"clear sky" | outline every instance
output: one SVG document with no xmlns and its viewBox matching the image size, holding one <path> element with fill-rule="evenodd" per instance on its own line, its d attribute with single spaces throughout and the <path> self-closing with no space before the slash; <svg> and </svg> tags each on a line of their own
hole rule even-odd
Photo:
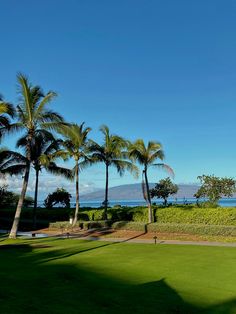
<svg viewBox="0 0 236 314">
<path fill-rule="evenodd" d="M 174 168 L 176 174 L 175 181 L 179 183 L 197 182 L 197 175 L 208 174 L 236 177 L 236 130 L 235 126 L 236 108 L 236 0 L 201 0 L 195 1 L 177 0 L 112 0 L 43 0 L 39 1 L 21 0 L 2 0 L 0 6 L 1 19 L 0 38 L 0 92 L 8 100 L 16 104 L 16 73 L 20 71 L 27 74 L 33 83 L 41 85 L 45 91 L 54 90 L 60 94 L 52 107 L 65 116 L 68 121 L 80 123 L 84 121 L 94 129 L 91 135 L 97 142 L 101 140 L 98 129 L 101 124 L 107 124 L 113 132 L 133 140 L 142 137 L 145 141 L 156 140 L 162 142 L 166 155 L 166 162 Z M 84 191 L 104 186 L 104 167 L 100 165 L 87 170 L 82 176 L 82 187 Z M 112 171 L 111 178 L 111 186 L 122 184 L 139 182 L 127 174 L 121 179 Z M 159 171 L 150 170 L 150 181 L 156 182 L 163 176 Z M 44 174 L 44 184 L 58 185 L 58 181 Z M 12 137 L 8 144 L 14 143 Z"/>
</svg>

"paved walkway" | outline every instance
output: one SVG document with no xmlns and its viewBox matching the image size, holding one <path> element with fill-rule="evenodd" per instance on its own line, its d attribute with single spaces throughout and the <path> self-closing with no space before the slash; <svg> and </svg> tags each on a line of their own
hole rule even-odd
<svg viewBox="0 0 236 314">
<path fill-rule="evenodd" d="M 99 236 L 89 236 L 91 235 L 84 236 L 77 234 L 79 233 L 60 234 L 55 234 L 37 233 L 37 238 L 40 237 L 45 237 L 68 238 L 85 240 L 92 241 L 105 241 L 110 242 L 131 243 L 154 244 L 155 246 L 155 240 L 153 239 L 139 239 L 139 236 L 135 236 L 130 238 L 114 238 Z M 208 246 L 231 247 L 236 247 L 236 243 L 217 242 L 205 241 L 196 241 L 174 240 L 158 240 L 158 237 L 156 240 L 156 244 L 185 245 L 193 245 Z M 30 237 L 32 237 L 32 232 L 21 232 L 23 233 L 19 233 L 19 235 Z M 0 233 L 4 231 L 4 233 L 8 232 L 5 230 L 0 230 Z"/>
<path fill-rule="evenodd" d="M 72 235 L 71 238 L 79 239 L 83 240 L 96 241 L 118 242 L 125 243 L 123 242 L 132 243 L 141 243 L 152 244 L 156 245 L 154 239 L 148 239 L 126 238 L 116 238 L 96 237 L 89 236 L 85 237 L 77 237 L 76 235 Z M 231 247 L 236 247 L 236 243 L 227 243 L 219 242 L 199 241 L 188 241 L 168 240 L 160 240 L 156 239 L 156 244 L 162 244 L 183 245 L 193 245 L 210 246 Z"/>
</svg>

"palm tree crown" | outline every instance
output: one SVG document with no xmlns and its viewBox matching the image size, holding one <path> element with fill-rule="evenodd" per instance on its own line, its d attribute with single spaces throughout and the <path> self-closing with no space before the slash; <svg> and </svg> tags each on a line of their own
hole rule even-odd
<svg viewBox="0 0 236 314">
<path fill-rule="evenodd" d="M 19 102 L 16 108 L 16 114 L 17 122 L 12 125 L 12 130 L 24 130 L 28 131 L 28 135 L 33 136 L 34 132 L 38 129 L 56 129 L 60 127 L 62 122 L 64 122 L 63 118 L 58 113 L 48 109 L 46 106 L 58 95 L 54 92 L 50 91 L 46 94 L 43 93 L 41 87 L 30 84 L 26 76 L 19 74 L 17 77 L 18 84 Z"/>
<path fill-rule="evenodd" d="M 79 210 L 79 173 L 92 162 L 88 156 L 88 134 L 92 129 L 84 126 L 84 122 L 80 125 L 76 124 L 71 124 L 60 129 L 60 133 L 64 136 L 64 140 L 62 144 L 64 148 L 63 152 L 67 158 L 74 158 L 75 164 L 73 171 L 76 182 L 76 207 L 74 216 L 73 225 L 75 225 L 77 221 Z"/>
<path fill-rule="evenodd" d="M 35 181 L 35 191 L 34 204 L 33 223 L 36 228 L 36 214 L 38 194 L 38 188 L 39 174 L 43 167 L 47 171 L 55 175 L 61 175 L 68 179 L 72 179 L 72 174 L 70 170 L 66 168 L 58 166 L 56 163 L 57 159 L 61 158 L 65 159 L 63 154 L 61 153 L 60 146 L 62 142 L 61 140 L 56 140 L 53 135 L 49 132 L 45 130 L 37 130 L 32 140 L 30 148 L 31 163 L 35 171 L 36 176 Z M 23 149 L 27 156 L 27 134 L 18 140 L 16 146 Z M 25 167 L 27 167 L 27 163 L 25 163 Z"/>
<path fill-rule="evenodd" d="M 17 207 L 15 216 L 10 234 L 10 238 L 15 238 L 17 231 L 23 202 L 27 189 L 29 177 L 30 170 L 30 166 L 33 161 L 31 154 L 33 150 L 34 140 L 37 131 L 49 129 L 53 130 L 57 130 L 62 124 L 64 122 L 62 117 L 57 113 L 51 110 L 47 109 L 47 105 L 56 97 L 56 93 L 51 91 L 44 95 L 42 89 L 38 86 L 33 86 L 28 80 L 26 76 L 20 74 L 17 76 L 19 97 L 19 102 L 16 108 L 16 122 L 10 125 L 10 131 L 26 131 L 26 152 L 27 164 L 24 177 L 23 185 L 20 198 Z"/>
<path fill-rule="evenodd" d="M 100 145 L 94 141 L 90 141 L 90 151 L 92 152 L 92 156 L 93 162 L 104 162 L 106 169 L 106 179 L 105 194 L 104 207 L 105 205 L 104 212 L 104 218 L 107 219 L 108 195 L 108 191 L 109 169 L 110 166 L 114 166 L 119 174 L 122 176 L 126 170 L 132 172 L 136 175 L 138 175 L 138 168 L 131 162 L 127 160 L 127 152 L 126 150 L 129 144 L 129 142 L 123 138 L 119 136 L 111 134 L 109 129 L 106 125 L 100 126 L 100 131 L 102 132 L 104 140 L 102 145 Z"/>
<path fill-rule="evenodd" d="M 160 159 L 162 162 L 164 159 L 164 153 L 162 149 L 162 145 L 158 142 L 154 141 L 148 141 L 147 147 L 142 139 L 137 139 L 134 143 L 130 144 L 128 151 L 130 159 L 137 162 L 143 166 L 143 175 L 145 183 L 143 181 L 143 193 L 144 197 L 148 204 L 149 212 L 149 222 L 153 222 L 153 216 L 151 204 L 151 199 L 149 186 L 147 173 L 149 166 L 155 166 L 164 169 L 172 175 L 174 175 L 174 173 L 170 166 L 163 163 L 156 163 L 156 160 Z"/>
</svg>

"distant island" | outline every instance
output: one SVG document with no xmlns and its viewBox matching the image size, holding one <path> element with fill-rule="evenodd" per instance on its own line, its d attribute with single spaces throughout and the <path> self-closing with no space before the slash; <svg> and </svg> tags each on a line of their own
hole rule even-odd
<svg viewBox="0 0 236 314">
<path fill-rule="evenodd" d="M 142 189 L 141 185 L 142 184 L 139 183 L 135 184 L 129 184 L 112 187 L 109 190 L 109 198 L 111 201 L 114 200 L 143 200 Z M 179 190 L 177 194 L 172 196 L 174 197 L 172 198 L 192 198 L 194 194 L 195 194 L 199 187 L 198 185 L 190 184 L 178 184 Z M 89 193 L 81 195 L 81 201 L 103 201 L 104 199 L 104 191 L 105 190 L 101 189 L 94 192 Z M 154 183 L 150 183 L 150 188 L 152 188 L 156 185 Z"/>
</svg>

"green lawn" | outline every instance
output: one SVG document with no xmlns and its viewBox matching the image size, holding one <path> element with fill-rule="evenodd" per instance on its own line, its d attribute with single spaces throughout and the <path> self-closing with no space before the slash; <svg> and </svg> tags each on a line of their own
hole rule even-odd
<svg viewBox="0 0 236 314">
<path fill-rule="evenodd" d="M 61 313 L 65 314 L 82 313 L 119 313 L 123 314 L 150 313 L 236 313 L 236 249 L 228 247 L 214 247 L 192 246 L 118 243 L 79 241 L 73 239 L 15 240 L 6 240 L 2 237 L 0 241 L 0 314 Z"/>
</svg>

